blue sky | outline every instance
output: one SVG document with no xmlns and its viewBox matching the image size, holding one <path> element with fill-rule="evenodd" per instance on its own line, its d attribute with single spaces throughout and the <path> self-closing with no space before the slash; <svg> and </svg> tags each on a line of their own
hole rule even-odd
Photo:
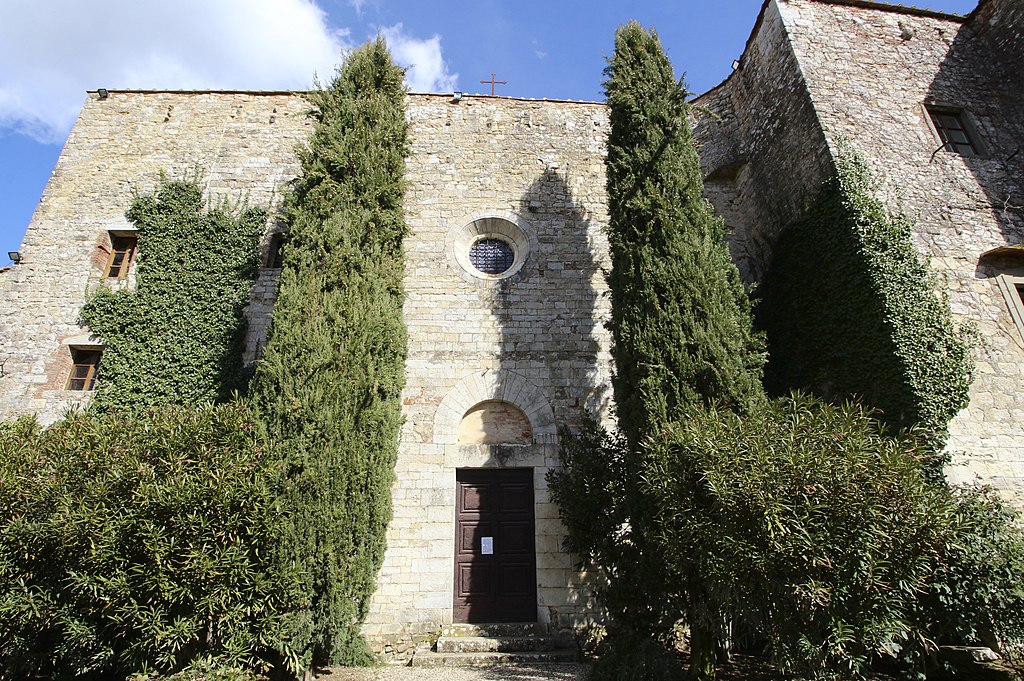
<svg viewBox="0 0 1024 681">
<path fill-rule="evenodd" d="M 176 0 L 172 3 L 124 0 L 0 0 L 0 265 L 6 262 L 6 253 L 18 247 L 87 89 L 306 89 L 315 73 L 329 74 L 341 51 L 382 31 L 399 61 L 411 67 L 408 76 L 413 91 L 489 92 L 489 86 L 478 83 L 494 72 L 509 84 L 498 87 L 498 94 L 519 97 L 585 100 L 602 100 L 601 81 L 606 56 L 611 52 L 615 27 L 632 18 L 657 29 L 671 60 L 692 91 L 701 93 L 726 77 L 732 61 L 739 57 L 759 11 L 761 0 L 635 0 L 628 2 L 565 0 Z M 974 8 L 977 0 L 921 0 L 930 9 L 964 14 Z"/>
</svg>

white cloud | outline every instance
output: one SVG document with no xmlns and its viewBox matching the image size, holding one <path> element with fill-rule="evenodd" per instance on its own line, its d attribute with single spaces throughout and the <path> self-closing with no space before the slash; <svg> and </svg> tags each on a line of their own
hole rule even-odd
<svg viewBox="0 0 1024 681">
<path fill-rule="evenodd" d="M 312 83 L 314 71 L 329 78 L 344 48 L 351 47 L 347 31 L 330 29 L 324 12 L 311 0 L 180 0 L 156 3 L 143 0 L 46 0 L 0 0 L 0 132 L 13 129 L 45 142 L 63 141 L 89 89 L 305 89 Z M 443 74 L 439 41 L 417 41 L 406 38 L 404 45 L 415 54 L 436 52 L 438 62 L 426 64 Z"/>
<path fill-rule="evenodd" d="M 365 4 L 366 0 L 349 0 L 349 4 L 353 7 L 358 15 L 362 15 L 362 9 Z"/>
<path fill-rule="evenodd" d="M 406 81 L 412 92 L 450 92 L 456 89 L 458 74 L 449 72 L 442 55 L 440 36 L 435 35 L 430 38 L 421 40 L 406 34 L 401 23 L 384 28 L 380 31 L 386 40 L 394 60 L 407 68 Z"/>
</svg>

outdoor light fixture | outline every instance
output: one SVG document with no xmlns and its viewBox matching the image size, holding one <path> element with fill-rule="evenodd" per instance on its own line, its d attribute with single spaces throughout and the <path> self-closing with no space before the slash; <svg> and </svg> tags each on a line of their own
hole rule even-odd
<svg viewBox="0 0 1024 681">
<path fill-rule="evenodd" d="M 456 91 L 453 93 L 452 100 L 455 104 L 456 103 L 460 102 L 463 95 L 464 94 L 460 91 Z"/>
<path fill-rule="evenodd" d="M 734 60 L 731 65 L 733 70 L 737 70 L 741 66 L 741 62 L 738 60 Z"/>
<path fill-rule="evenodd" d="M 99 88 L 97 91 L 98 99 L 104 100 L 108 98 L 109 94 L 107 89 L 103 88 Z"/>
<path fill-rule="evenodd" d="M 9 259 L 15 264 L 21 263 L 22 258 L 20 252 L 16 251 L 12 251 L 7 254 Z"/>
</svg>

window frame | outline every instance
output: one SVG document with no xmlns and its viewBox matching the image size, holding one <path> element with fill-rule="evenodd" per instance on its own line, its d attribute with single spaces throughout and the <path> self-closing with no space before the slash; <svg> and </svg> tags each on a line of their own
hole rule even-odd
<svg viewBox="0 0 1024 681">
<path fill-rule="evenodd" d="M 996 276 L 996 280 L 1013 322 L 1024 341 L 1024 276 L 1003 273 Z"/>
<path fill-rule="evenodd" d="M 94 392 L 97 382 L 100 364 L 102 360 L 103 346 L 71 346 L 69 349 L 72 361 L 72 366 L 65 384 L 65 390 L 74 392 L 83 393 Z M 79 369 L 85 369 L 85 376 L 75 376 Z M 81 382 L 80 388 L 72 385 L 76 382 Z M 94 362 L 81 360 L 96 358 Z"/>
<path fill-rule="evenodd" d="M 109 236 L 110 240 L 110 251 L 104 271 L 104 280 L 123 281 L 127 279 L 138 250 L 138 241 L 137 234 L 133 232 L 111 232 Z M 114 274 L 115 260 L 118 254 L 123 254 L 123 258 L 117 265 L 118 271 Z M 118 242 L 128 242 L 127 247 L 119 249 Z"/>
<path fill-rule="evenodd" d="M 963 107 L 937 102 L 927 102 L 923 106 L 925 120 L 935 140 L 941 145 L 936 151 L 941 150 L 967 158 L 985 158 L 987 154 L 980 135 L 969 112 Z M 947 126 L 942 123 L 940 116 L 949 116 L 954 118 L 959 125 L 960 131 L 967 140 L 966 144 L 949 140 Z M 969 153 L 965 153 L 960 147 L 969 147 Z"/>
</svg>

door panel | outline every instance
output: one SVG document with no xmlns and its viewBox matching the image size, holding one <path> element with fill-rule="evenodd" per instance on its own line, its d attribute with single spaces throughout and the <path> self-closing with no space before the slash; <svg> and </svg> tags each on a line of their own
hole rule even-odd
<svg viewBox="0 0 1024 681">
<path fill-rule="evenodd" d="M 454 618 L 455 622 L 519 622 L 536 620 L 536 573 L 533 484 L 533 469 L 459 469 L 456 474 L 457 489 Z"/>
</svg>

